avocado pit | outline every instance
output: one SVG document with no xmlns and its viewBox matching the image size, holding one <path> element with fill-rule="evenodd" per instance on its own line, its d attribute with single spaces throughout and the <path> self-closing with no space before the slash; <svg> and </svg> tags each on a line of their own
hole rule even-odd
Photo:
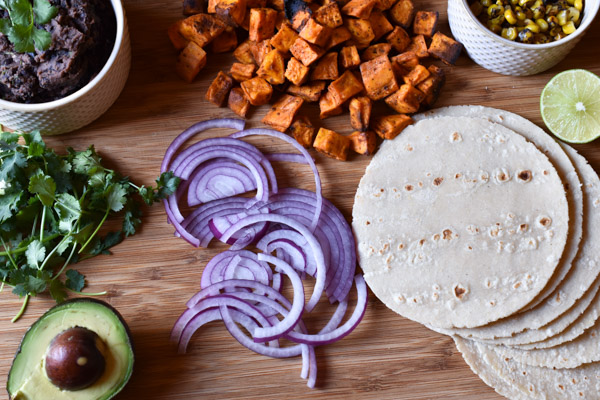
<svg viewBox="0 0 600 400">
<path fill-rule="evenodd" d="M 45 371 L 50 381 L 56 386 L 64 390 L 81 390 L 95 383 L 104 372 L 106 364 L 103 352 L 105 345 L 97 334 L 89 329 L 77 326 L 66 330 L 60 333 L 53 339 L 48 348 L 45 359 Z"/>
</svg>

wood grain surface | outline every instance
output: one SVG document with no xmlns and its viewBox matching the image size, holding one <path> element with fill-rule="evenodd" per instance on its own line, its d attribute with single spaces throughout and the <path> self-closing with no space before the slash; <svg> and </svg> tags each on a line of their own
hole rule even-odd
<svg viewBox="0 0 600 400">
<path fill-rule="evenodd" d="M 450 339 L 393 313 L 372 296 L 363 321 L 351 335 L 336 344 L 317 348 L 319 370 L 316 390 L 309 389 L 300 377 L 301 358 L 278 360 L 257 355 L 241 347 L 219 323 L 212 323 L 194 336 L 187 354 L 179 356 L 169 340 L 169 332 L 189 297 L 197 292 L 204 263 L 226 247 L 216 244 L 207 249 L 196 249 L 174 235 L 161 206 L 146 209 L 142 232 L 115 247 L 112 256 L 101 256 L 81 263 L 77 268 L 88 277 L 87 291 L 109 291 L 104 299 L 120 310 L 130 326 L 135 344 L 136 365 L 132 380 L 117 399 L 317 399 L 433 399 L 488 400 L 502 398 L 470 372 Z M 160 163 L 166 147 L 177 134 L 195 122 L 210 118 L 235 116 L 227 108 L 218 108 L 204 100 L 205 91 L 219 69 L 229 69 L 232 57 L 209 55 L 208 65 L 194 84 L 183 83 L 173 71 L 176 54 L 166 36 L 166 28 L 181 15 L 181 0 L 124 0 L 131 33 L 133 56 L 132 69 L 125 90 L 111 109 L 97 121 L 76 132 L 46 140 L 59 149 L 69 146 L 81 149 L 93 143 L 108 163 L 141 184 L 150 184 L 158 176 Z M 436 106 L 475 104 L 501 108 L 521 115 L 543 127 L 539 109 L 539 96 L 546 82 L 558 72 L 573 68 L 585 68 L 600 75 L 600 23 L 597 19 L 584 38 L 567 58 L 551 70 L 533 77 L 509 77 L 496 74 L 479 67 L 463 54 L 454 68 L 446 68 L 448 79 Z M 0 296 L 0 385 L 4 387 L 13 356 L 26 329 L 54 303 L 47 295 L 32 299 L 24 316 L 16 324 L 9 321 L 22 305 L 17 297 L 6 289 Z M 356 187 L 369 161 L 369 157 L 355 156 L 346 164 L 315 154 L 324 184 L 324 195 L 337 205 L 349 221 Z M 312 176 L 305 166 L 276 165 L 283 186 L 293 185 L 312 190 Z M 417 0 L 418 9 L 439 10 L 442 30 L 448 32 L 446 2 L 441 0 Z M 600 171 L 600 142 L 575 147 Z M 325 121 L 323 125 L 343 132 L 350 132 L 349 118 L 346 114 Z M 251 111 L 249 126 L 258 126 L 268 108 L 264 106 Z M 286 150 L 285 146 L 269 140 L 259 140 L 260 147 L 271 151 Z M 323 304 L 310 319 L 320 322 L 332 310 Z M 317 107 L 306 107 L 316 124 Z"/>
</svg>

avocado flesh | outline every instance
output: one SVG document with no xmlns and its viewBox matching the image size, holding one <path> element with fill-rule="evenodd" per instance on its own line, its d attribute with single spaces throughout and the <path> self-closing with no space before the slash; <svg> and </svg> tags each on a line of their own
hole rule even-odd
<svg viewBox="0 0 600 400">
<path fill-rule="evenodd" d="M 106 400 L 112 398 L 125 386 L 131 375 L 133 368 L 134 357 L 129 333 L 126 326 L 116 311 L 106 303 L 89 299 L 83 299 L 63 303 L 51 309 L 38 320 L 26 333 L 10 370 L 7 385 L 9 396 L 16 400 L 64 400 Z M 54 337 L 65 330 L 77 326 L 84 327 L 97 333 L 106 345 L 105 361 L 106 365 L 104 373 L 97 381 L 87 388 L 75 391 L 61 390 L 50 382 L 46 375 L 44 361 L 48 346 Z"/>
</svg>

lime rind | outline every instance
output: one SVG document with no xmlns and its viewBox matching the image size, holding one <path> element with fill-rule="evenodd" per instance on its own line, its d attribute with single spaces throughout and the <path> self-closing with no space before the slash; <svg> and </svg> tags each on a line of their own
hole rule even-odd
<svg viewBox="0 0 600 400">
<path fill-rule="evenodd" d="M 540 101 L 540 108 L 543 120 L 550 131 L 561 140 L 571 143 L 589 143 L 600 136 L 600 77 L 586 70 L 576 69 L 562 72 L 551 79 L 543 89 Z"/>
</svg>

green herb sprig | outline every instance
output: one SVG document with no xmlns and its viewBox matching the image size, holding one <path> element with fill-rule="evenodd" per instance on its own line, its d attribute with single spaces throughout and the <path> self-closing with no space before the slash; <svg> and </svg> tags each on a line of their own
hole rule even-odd
<svg viewBox="0 0 600 400">
<path fill-rule="evenodd" d="M 0 32 L 6 35 L 11 43 L 13 43 L 15 52 L 23 53 L 34 52 L 36 48 L 41 51 L 46 50 L 50 47 L 52 39 L 51 35 L 48 31 L 36 27 L 36 25 L 40 25 L 48 23 L 58 12 L 58 8 L 50 4 L 48 0 L 33 0 L 33 4 L 30 0 L 0 0 L 0 7 L 6 10 L 9 14 L 9 18 L 0 19 Z"/>
<path fill-rule="evenodd" d="M 140 197 L 148 206 L 163 199 L 175 192 L 180 180 L 170 172 L 162 174 L 156 182 L 156 187 L 137 186 L 115 171 L 104 167 L 93 146 L 83 151 L 75 151 L 69 147 L 67 155 L 58 155 L 46 146 L 39 133 L 18 133 L 0 132 L 0 291 L 6 285 L 12 287 L 12 292 L 24 298 L 23 307 L 13 321 L 20 317 L 30 297 L 46 291 L 58 302 L 65 300 L 68 290 L 80 294 L 85 285 L 85 277 L 73 269 L 65 270 L 69 265 L 100 254 L 110 254 L 109 249 L 122 241 L 126 237 L 134 234 L 141 223 Z M 123 221 L 121 230 L 100 237 L 99 232 L 106 220 L 116 214 L 122 215 Z M 64 272 L 67 280 L 60 280 Z M 24 144 L 18 142 L 22 136 Z"/>
</svg>

